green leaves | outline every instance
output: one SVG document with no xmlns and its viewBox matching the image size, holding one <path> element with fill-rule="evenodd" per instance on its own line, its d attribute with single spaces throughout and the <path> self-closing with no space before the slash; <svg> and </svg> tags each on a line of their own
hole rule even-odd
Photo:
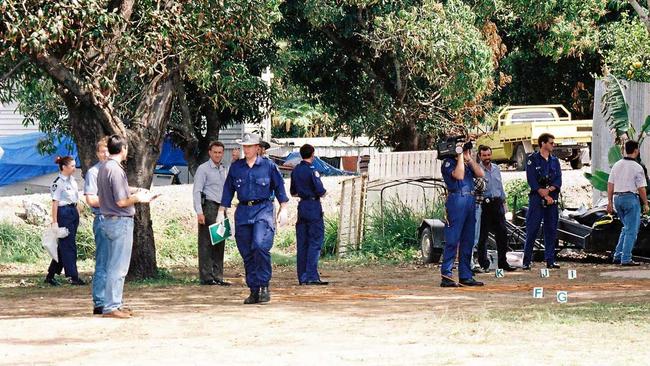
<svg viewBox="0 0 650 366">
<path fill-rule="evenodd" d="M 633 132 L 634 130 L 630 122 L 628 114 L 628 105 L 624 93 L 623 86 L 620 82 L 619 79 L 612 75 L 610 75 L 603 80 L 605 88 L 602 98 L 602 110 L 601 110 L 610 129 L 615 131 L 617 139 L 626 134 L 627 134 L 629 138 L 634 138 Z M 632 127 L 632 133 L 627 133 Z"/>
<path fill-rule="evenodd" d="M 607 189 L 609 174 L 601 170 L 597 170 L 593 175 L 589 173 L 585 172 L 584 175 L 591 183 L 594 188 L 598 190 L 603 192 L 607 192 Z"/>
<path fill-rule="evenodd" d="M 609 149 L 608 154 L 608 162 L 610 167 L 611 167 L 618 161 L 622 159 L 623 159 L 621 148 L 619 145 L 614 145 Z"/>
</svg>

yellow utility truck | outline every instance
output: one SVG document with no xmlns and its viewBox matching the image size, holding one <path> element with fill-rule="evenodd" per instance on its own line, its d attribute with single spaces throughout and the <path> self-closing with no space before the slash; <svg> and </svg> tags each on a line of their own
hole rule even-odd
<svg viewBox="0 0 650 366">
<path fill-rule="evenodd" d="M 527 156 L 538 149 L 537 140 L 542 133 L 551 133 L 555 138 L 554 154 L 559 158 L 570 162 L 573 169 L 578 169 L 582 168 L 581 150 L 591 146 L 592 136 L 592 120 L 572 120 L 570 112 L 563 105 L 536 105 L 534 106 L 510 106 L 502 108 L 499 112 L 497 120 L 493 125 L 487 127 L 487 131 L 478 137 L 476 145 L 488 145 L 492 150 L 492 160 L 496 163 L 505 163 L 512 164 L 519 170 L 525 170 Z"/>
</svg>

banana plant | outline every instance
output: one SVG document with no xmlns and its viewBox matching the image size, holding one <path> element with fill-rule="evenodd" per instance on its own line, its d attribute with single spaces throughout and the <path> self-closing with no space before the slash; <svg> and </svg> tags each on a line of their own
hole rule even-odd
<svg viewBox="0 0 650 366">
<path fill-rule="evenodd" d="M 601 100 L 602 104 L 601 111 L 608 126 L 615 135 L 615 143 L 608 152 L 608 161 L 610 168 L 618 161 L 623 158 L 623 147 L 626 141 L 635 137 L 641 146 L 647 134 L 650 130 L 650 115 L 647 116 L 638 134 L 637 133 L 629 116 L 629 107 L 624 94 L 625 87 L 617 77 L 610 75 L 603 80 L 605 90 Z M 591 183 L 594 188 L 600 191 L 606 192 L 609 174 L 601 170 L 596 170 L 595 174 L 585 173 L 583 174 Z M 639 156 L 638 162 L 646 169 Z"/>
</svg>

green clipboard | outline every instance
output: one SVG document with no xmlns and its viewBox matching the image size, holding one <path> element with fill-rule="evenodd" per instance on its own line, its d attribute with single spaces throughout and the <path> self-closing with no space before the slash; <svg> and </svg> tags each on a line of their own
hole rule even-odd
<svg viewBox="0 0 650 366">
<path fill-rule="evenodd" d="M 212 245 L 215 245 L 220 243 L 225 242 L 225 240 L 231 236 L 231 226 L 227 217 L 221 225 L 216 223 L 209 226 L 210 237 Z"/>
</svg>

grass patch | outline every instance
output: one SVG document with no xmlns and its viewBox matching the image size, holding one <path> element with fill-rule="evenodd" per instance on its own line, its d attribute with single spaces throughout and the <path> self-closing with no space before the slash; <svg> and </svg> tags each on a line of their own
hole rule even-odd
<svg viewBox="0 0 650 366">
<path fill-rule="evenodd" d="M 198 279 L 186 275 L 184 276 L 174 276 L 171 271 L 165 268 L 159 268 L 156 276 L 152 278 L 144 279 L 140 280 L 128 281 L 128 285 L 136 287 L 160 287 L 180 285 L 186 285 L 197 284 L 199 283 Z"/>
<path fill-rule="evenodd" d="M 291 266 L 295 265 L 296 261 L 296 256 L 294 255 L 289 255 L 282 253 L 275 252 L 271 252 L 271 260 L 273 265 L 278 266 Z"/>
<path fill-rule="evenodd" d="M 417 211 L 396 198 L 384 204 L 383 214 L 379 209 L 372 210 L 367 217 L 365 233 L 360 252 L 370 260 L 379 260 L 390 263 L 412 261 L 420 257 L 417 233 L 417 229 L 425 218 L 444 218 L 444 202 L 440 201 L 434 203 L 423 212 Z"/>
<path fill-rule="evenodd" d="M 161 230 L 155 233 L 157 259 L 164 263 L 174 264 L 181 263 L 187 264 L 190 261 L 194 261 L 198 254 L 198 233 L 196 225 L 192 225 L 188 220 L 181 217 L 175 217 L 163 223 Z"/>
<path fill-rule="evenodd" d="M 568 305 L 554 304 L 553 306 L 545 305 L 538 305 L 525 308 L 509 309 L 491 310 L 488 314 L 489 319 L 513 322 L 551 322 L 559 324 L 570 324 L 587 321 L 598 322 L 650 321 L 650 303 L 596 303 L 573 305 Z"/>
<path fill-rule="evenodd" d="M 289 249 L 295 249 L 296 241 L 295 230 L 291 229 L 285 230 L 277 231 L 275 235 L 274 242 L 274 247 L 284 250 Z"/>
<path fill-rule="evenodd" d="M 37 227 L 26 225 L 17 225 L 6 222 L 0 222 L 0 262 L 7 263 L 11 262 L 28 263 L 34 263 L 40 259 L 45 258 L 46 254 L 41 244 L 41 231 Z"/>
<path fill-rule="evenodd" d="M 324 223 L 325 227 L 324 236 L 324 242 L 322 248 L 321 254 L 321 258 L 331 258 L 335 256 L 338 239 L 338 220 L 334 218 L 329 217 L 325 217 Z"/>
</svg>

